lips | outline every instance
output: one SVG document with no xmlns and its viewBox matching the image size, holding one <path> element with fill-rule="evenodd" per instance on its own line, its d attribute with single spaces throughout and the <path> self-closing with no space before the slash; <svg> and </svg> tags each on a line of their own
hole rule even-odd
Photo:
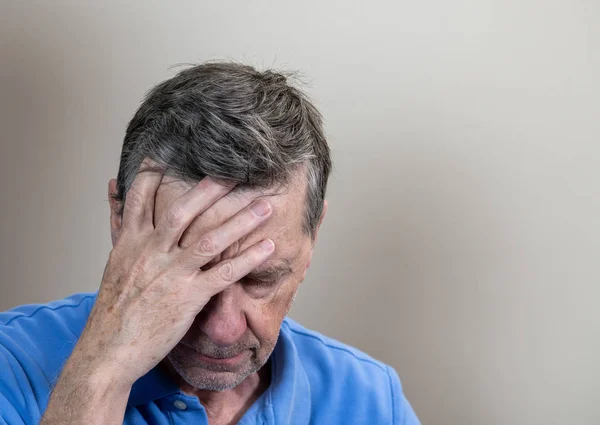
<svg viewBox="0 0 600 425">
<path fill-rule="evenodd" d="M 245 351 L 231 357 L 223 357 L 217 358 L 204 355 L 197 352 L 196 353 L 198 357 L 202 362 L 215 364 L 218 365 L 234 365 L 238 363 L 245 357 L 247 352 Z"/>
<path fill-rule="evenodd" d="M 195 359 L 210 369 L 217 368 L 219 369 L 235 367 L 251 354 L 251 350 L 247 349 L 232 355 L 226 355 L 230 353 L 217 354 L 207 355 L 203 354 L 184 343 L 178 345 L 188 352 L 187 356 Z"/>
</svg>

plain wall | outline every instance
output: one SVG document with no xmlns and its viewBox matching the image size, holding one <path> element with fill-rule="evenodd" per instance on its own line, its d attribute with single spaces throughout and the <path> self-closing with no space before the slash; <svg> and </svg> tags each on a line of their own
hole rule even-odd
<svg viewBox="0 0 600 425">
<path fill-rule="evenodd" d="M 330 210 L 319 239 L 312 268 L 291 315 L 305 325 L 363 349 L 398 369 L 408 397 L 424 424 L 462 425 L 469 424 L 600 424 L 600 143 L 600 3 L 592 1 L 434 0 L 417 2 L 279 1 L 197 2 L 2 2 L 0 13 L 0 191 L 1 203 L 0 310 L 23 303 L 42 302 L 98 287 L 110 247 L 106 182 L 116 175 L 124 129 L 148 88 L 178 71 L 170 65 L 231 58 L 262 67 L 302 70 L 313 98 L 323 112 L 336 166 L 329 189 Z"/>
</svg>

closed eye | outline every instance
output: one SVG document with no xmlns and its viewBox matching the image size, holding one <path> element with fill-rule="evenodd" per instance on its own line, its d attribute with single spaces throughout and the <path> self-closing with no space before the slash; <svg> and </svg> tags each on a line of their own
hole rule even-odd
<svg viewBox="0 0 600 425">
<path fill-rule="evenodd" d="M 242 283 L 245 285 L 253 286 L 258 287 L 267 287 L 274 286 L 278 283 L 277 279 L 269 280 L 264 280 L 254 279 L 247 277 L 246 277 L 242 279 Z"/>
<path fill-rule="evenodd" d="M 254 270 L 247 274 L 242 280 L 243 284 L 250 285 L 257 287 L 268 287 L 277 285 L 283 278 L 292 272 L 292 268 L 287 265 L 282 266 L 264 266 Z"/>
</svg>

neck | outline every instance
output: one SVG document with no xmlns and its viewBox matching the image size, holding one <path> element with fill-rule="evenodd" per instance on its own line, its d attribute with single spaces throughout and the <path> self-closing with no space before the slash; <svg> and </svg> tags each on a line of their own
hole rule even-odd
<svg viewBox="0 0 600 425">
<path fill-rule="evenodd" d="M 237 386 L 228 390 L 222 391 L 218 391 L 200 390 L 191 386 L 178 375 L 167 362 L 167 368 L 169 373 L 179 385 L 180 389 L 185 393 L 197 397 L 206 410 L 210 425 L 223 425 L 236 424 L 250 407 L 268 387 L 270 382 L 270 360 L 257 372 L 250 375 L 241 383 Z"/>
</svg>

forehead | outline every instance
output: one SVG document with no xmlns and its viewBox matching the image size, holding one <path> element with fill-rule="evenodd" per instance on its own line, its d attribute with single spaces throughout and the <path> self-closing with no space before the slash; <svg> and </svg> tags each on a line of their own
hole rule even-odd
<svg viewBox="0 0 600 425">
<path fill-rule="evenodd" d="M 303 231 L 306 203 L 306 180 L 302 178 L 294 178 L 285 187 L 274 190 L 235 189 L 228 194 L 203 213 L 195 218 L 183 235 L 180 242 L 182 246 L 187 246 L 197 240 L 209 231 L 219 226 L 235 215 L 247 205 L 258 199 L 265 199 L 272 205 L 272 213 L 268 220 L 246 236 L 242 238 L 237 246 L 239 252 L 266 238 L 272 239 L 275 244 L 275 252 L 271 257 L 261 268 L 267 269 L 288 263 L 292 265 L 297 258 L 301 258 L 305 252 L 310 249 L 310 237 Z M 190 189 L 194 185 L 166 175 L 157 191 L 155 202 L 155 215 L 161 216 L 170 204 Z"/>
</svg>

